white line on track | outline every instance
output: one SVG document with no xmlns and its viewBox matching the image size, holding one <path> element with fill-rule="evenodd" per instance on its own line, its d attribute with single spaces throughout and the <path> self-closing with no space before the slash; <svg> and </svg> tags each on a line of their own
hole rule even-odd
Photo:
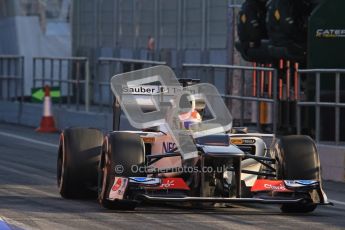
<svg viewBox="0 0 345 230">
<path fill-rule="evenodd" d="M 329 201 L 335 204 L 341 205 L 345 205 L 345 202 L 335 200 L 329 199 Z"/>
<path fill-rule="evenodd" d="M 59 146 L 56 144 L 48 143 L 46 142 L 37 140 L 30 138 L 25 137 L 18 135 L 2 132 L 0 130 L 0 135 L 13 138 L 25 141 L 36 144 L 44 145 L 45 146 L 57 148 Z"/>
</svg>

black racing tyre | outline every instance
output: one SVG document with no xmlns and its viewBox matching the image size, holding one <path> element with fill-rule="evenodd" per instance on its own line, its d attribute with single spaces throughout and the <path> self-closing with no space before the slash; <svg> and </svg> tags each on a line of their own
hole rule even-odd
<svg viewBox="0 0 345 230">
<path fill-rule="evenodd" d="M 321 182 L 320 167 L 319 157 L 316 146 L 314 142 L 309 136 L 297 135 L 292 135 L 283 137 L 279 140 L 276 146 L 277 172 L 277 179 L 288 180 L 316 180 Z M 304 213 L 311 212 L 318 206 L 315 204 L 313 204 L 310 198 L 310 202 L 297 204 L 283 204 L 281 207 L 282 212 L 290 213 L 291 212 L 295 212 Z"/>
<path fill-rule="evenodd" d="M 97 180 L 98 172 L 97 170 L 101 152 L 101 148 L 103 140 L 103 136 L 102 132 L 96 129 L 88 128 L 70 128 L 65 130 L 61 133 L 57 163 L 57 183 L 60 193 L 63 198 L 71 199 L 92 198 L 97 198 Z"/>
<path fill-rule="evenodd" d="M 106 199 L 108 198 L 116 177 L 142 177 L 147 175 L 131 167 L 137 167 L 144 166 L 145 160 L 145 148 L 143 142 L 138 134 L 123 132 L 112 132 L 107 135 L 103 142 L 101 159 L 99 164 L 98 183 L 98 198 L 101 205 L 105 208 L 119 210 L 133 210 L 136 206 L 138 202 L 128 199 L 129 191 L 125 192 L 123 200 L 113 200 L 113 201 Z"/>
<path fill-rule="evenodd" d="M 312 212 L 316 209 L 317 205 L 315 204 L 309 203 L 305 203 L 307 204 L 283 204 L 281 207 L 281 211 L 284 213 L 307 213 Z"/>
</svg>

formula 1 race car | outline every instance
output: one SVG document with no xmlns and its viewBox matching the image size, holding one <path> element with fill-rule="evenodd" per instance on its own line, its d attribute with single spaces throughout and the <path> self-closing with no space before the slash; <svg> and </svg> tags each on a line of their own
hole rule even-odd
<svg viewBox="0 0 345 230">
<path fill-rule="evenodd" d="M 170 133 L 163 127 L 153 127 L 149 129 L 132 131 L 118 131 L 121 114 L 120 100 L 118 97 L 114 103 L 114 131 L 104 134 L 99 130 L 91 128 L 68 128 L 61 133 L 57 164 L 57 183 L 61 197 L 69 199 L 77 199 L 91 197 L 97 198 L 102 206 L 111 209 L 132 210 L 141 202 L 180 203 L 200 207 L 204 205 L 212 205 L 218 203 L 249 203 L 280 204 L 282 212 L 311 212 L 320 204 L 330 204 L 322 188 L 319 158 L 315 144 L 311 138 L 307 136 L 294 135 L 277 138 L 271 134 L 249 133 L 246 128 L 232 128 L 226 132 L 193 138 L 194 144 L 197 150 L 197 156 L 190 159 L 184 159 Z M 205 108 L 205 103 L 193 101 L 194 108 L 201 115 L 196 119 L 202 119 Z M 143 98 L 154 90 L 140 90 L 140 86 L 133 86 L 132 91 L 138 90 L 137 96 Z M 197 81 L 190 79 L 179 79 L 182 85 L 193 84 Z M 269 145 L 267 139 L 271 140 Z"/>
</svg>

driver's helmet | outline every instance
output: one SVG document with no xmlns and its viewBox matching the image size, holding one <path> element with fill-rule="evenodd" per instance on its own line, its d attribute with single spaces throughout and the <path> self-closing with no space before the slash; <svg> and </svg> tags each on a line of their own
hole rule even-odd
<svg viewBox="0 0 345 230">
<path fill-rule="evenodd" d="M 202 120 L 202 118 L 198 111 L 194 110 L 179 115 L 179 117 L 181 124 L 182 128 L 189 129 L 190 129 L 191 125 L 196 123 L 200 123 Z"/>
<path fill-rule="evenodd" d="M 196 99 L 194 95 L 189 95 L 185 94 L 181 99 L 180 97 L 179 103 L 180 109 L 181 109 L 179 114 L 178 117 L 180 121 L 180 128 L 183 129 L 190 129 L 192 124 L 199 123 L 203 120 L 196 108 Z"/>
</svg>

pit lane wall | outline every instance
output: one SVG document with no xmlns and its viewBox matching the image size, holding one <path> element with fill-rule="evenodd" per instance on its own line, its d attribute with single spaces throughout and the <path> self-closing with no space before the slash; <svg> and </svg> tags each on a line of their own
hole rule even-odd
<svg viewBox="0 0 345 230">
<path fill-rule="evenodd" d="M 53 107 L 53 113 L 56 120 L 57 128 L 62 129 L 68 127 L 74 127 L 78 126 L 85 127 L 91 127 L 98 128 L 104 131 L 104 132 L 112 130 L 112 113 L 107 113 L 93 112 L 77 111 L 73 109 Z M 19 102 L 0 101 L 0 122 L 4 122 L 18 124 L 28 126 L 35 128 L 39 125 L 42 114 L 42 105 L 29 103 L 24 103 L 21 107 Z M 317 146 L 319 151 L 322 170 L 322 175 L 323 179 L 341 182 L 345 182 L 345 146 L 339 146 L 323 144 L 318 144 Z M 127 120 L 122 118 L 121 129 L 132 129 Z"/>
<path fill-rule="evenodd" d="M 112 127 L 112 113 L 101 113 L 93 112 L 77 111 L 73 109 L 53 107 L 53 113 L 56 123 L 58 129 L 62 129 L 68 127 L 76 127 L 80 126 L 85 127 L 93 127 L 98 128 L 104 131 L 109 131 Z M 38 104 L 28 103 L 24 103 L 21 107 L 19 102 L 14 102 L 0 101 L 0 122 L 5 122 L 23 125 L 37 128 L 39 126 L 42 115 L 43 110 L 42 105 Z"/>
<path fill-rule="evenodd" d="M 322 176 L 323 179 L 328 180 L 343 182 L 345 182 L 345 146 L 336 146 L 332 145 L 318 144 L 317 147 L 319 152 L 321 164 Z"/>
</svg>

